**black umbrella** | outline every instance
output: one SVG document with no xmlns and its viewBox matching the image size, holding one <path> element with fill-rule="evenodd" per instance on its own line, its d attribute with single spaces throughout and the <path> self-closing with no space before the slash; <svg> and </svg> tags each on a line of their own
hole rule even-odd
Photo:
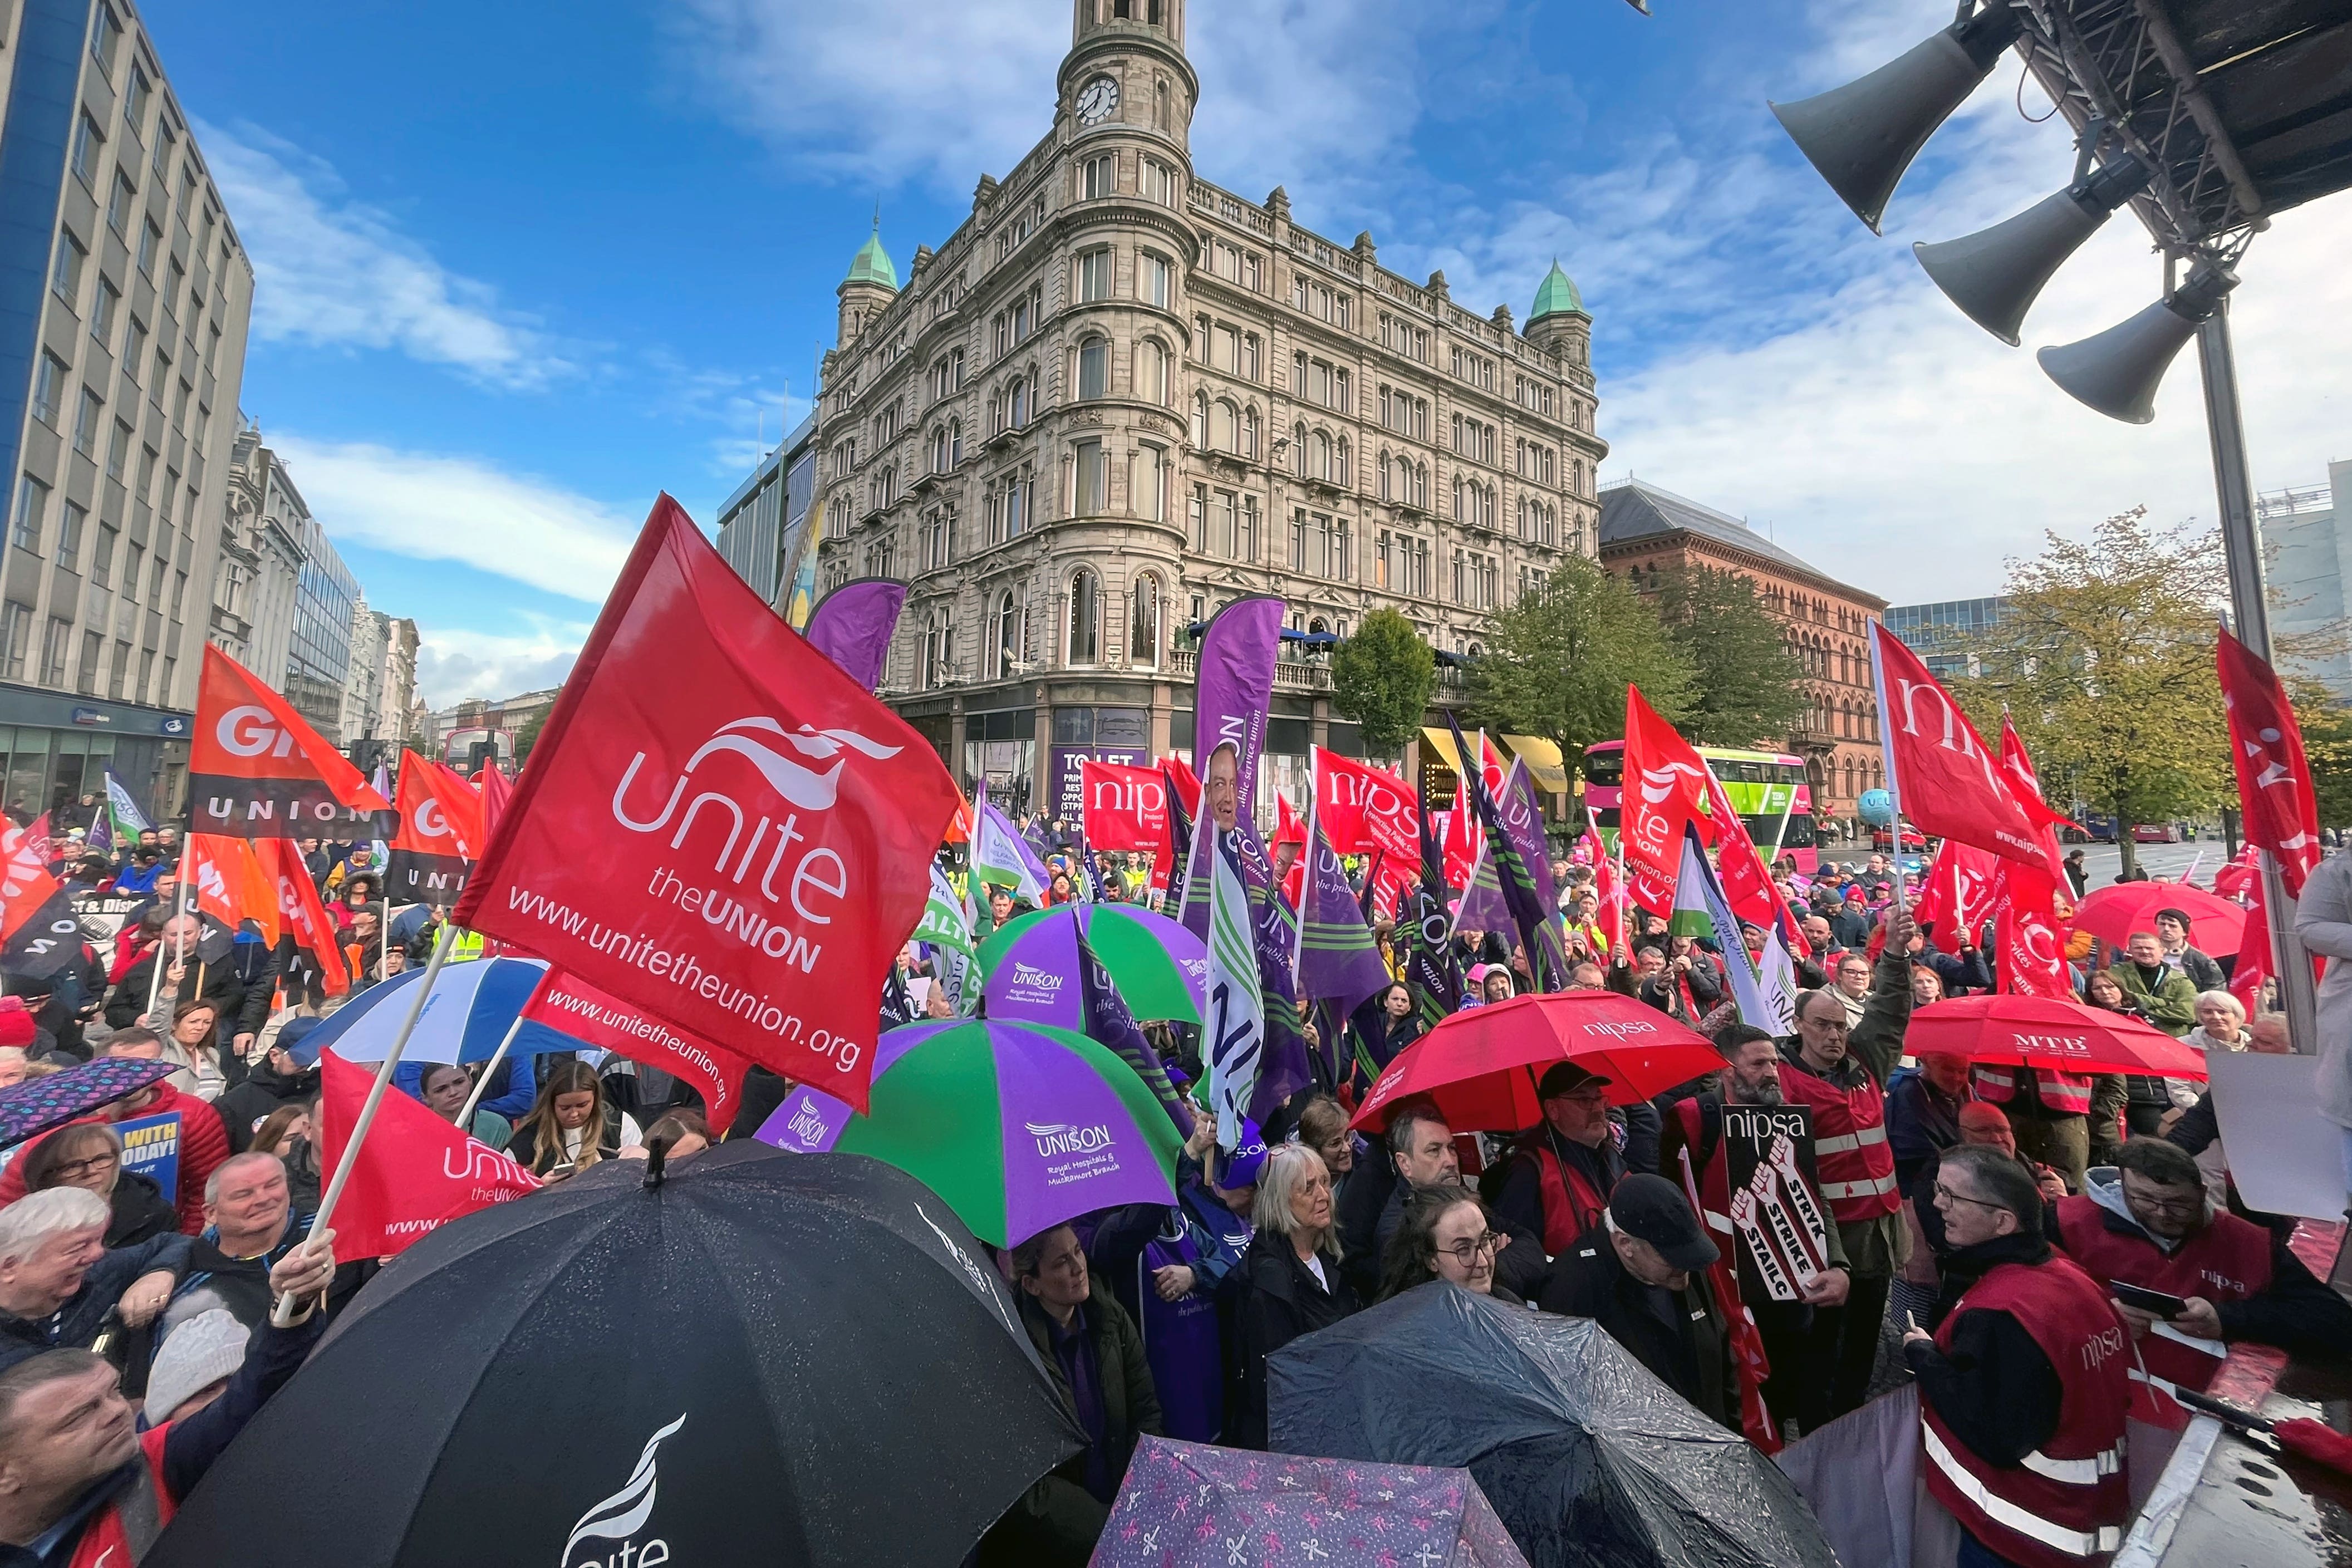
<svg viewBox="0 0 2352 1568">
<path fill-rule="evenodd" d="M 1834 1568 L 1837 1561 L 1806 1504 L 1780 1470 L 1740 1436 L 1706 1418 L 1645 1369 L 1591 1320 L 1532 1312 L 1435 1281 L 1287 1345 L 1269 1358 L 1271 1447 L 1283 1452 L 1470 1469 L 1533 1568 Z"/>
<path fill-rule="evenodd" d="M 394 1568 L 776 1565 L 955 1565 L 1026 1487 L 1084 1444 L 1018 1322 L 1013 1301 L 970 1235 L 937 1196 L 903 1173 L 861 1155 L 797 1155 L 749 1141 L 708 1151 L 650 1189 L 635 1162 L 614 1162 L 555 1188 L 454 1221 L 403 1254 L 362 1292 L 315 1352 L 194 1491 L 145 1562 L 147 1568 Z"/>
</svg>

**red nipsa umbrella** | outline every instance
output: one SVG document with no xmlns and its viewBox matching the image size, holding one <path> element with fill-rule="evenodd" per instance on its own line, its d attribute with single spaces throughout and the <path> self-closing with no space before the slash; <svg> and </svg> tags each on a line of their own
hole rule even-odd
<svg viewBox="0 0 2352 1568">
<path fill-rule="evenodd" d="M 1569 1060 L 1612 1081 L 1606 1093 L 1613 1103 L 1633 1103 L 1723 1066 L 1721 1056 L 1705 1038 L 1639 1000 L 1600 989 L 1525 996 L 1455 1013 L 1402 1052 L 1385 1070 L 1352 1121 L 1356 1128 L 1382 1128 L 1395 1103 L 1414 1096 L 1431 1095 L 1457 1130 L 1515 1130 L 1533 1124 L 1540 1116 L 1535 1089 L 1546 1069 Z"/>
<path fill-rule="evenodd" d="M 1966 1056 L 1977 1061 L 2016 1064 L 2075 1072 L 2126 1072 L 2202 1080 L 2208 1076 L 2203 1053 L 2132 1015 L 2112 1012 L 2072 1001 L 2011 995 L 1977 995 L 1937 1002 L 1914 1010 L 1905 1036 L 1905 1048 L 1914 1055 L 1937 1053 Z"/>
<path fill-rule="evenodd" d="M 2077 906 L 2074 918 L 2074 928 L 2086 932 L 2120 949 L 2134 932 L 2154 932 L 2158 910 L 2173 907 L 2190 917 L 2190 944 L 2215 957 L 2238 953 L 2248 913 L 2243 907 L 2183 883 L 2150 882 L 2111 885 L 2091 892 Z"/>
</svg>

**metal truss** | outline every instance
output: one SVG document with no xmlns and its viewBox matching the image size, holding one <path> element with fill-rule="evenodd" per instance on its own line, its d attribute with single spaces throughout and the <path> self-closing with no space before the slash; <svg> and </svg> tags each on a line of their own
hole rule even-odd
<svg viewBox="0 0 2352 1568">
<path fill-rule="evenodd" d="M 2168 259 L 2200 257 L 2231 269 L 2253 236 L 2268 225 L 2263 200 L 2158 0 L 2016 0 L 2023 26 L 2016 47 L 2031 73 L 2081 138 L 2095 125 L 2105 152 L 2131 152 L 2154 172 L 2150 183 L 2130 204 Z"/>
</svg>

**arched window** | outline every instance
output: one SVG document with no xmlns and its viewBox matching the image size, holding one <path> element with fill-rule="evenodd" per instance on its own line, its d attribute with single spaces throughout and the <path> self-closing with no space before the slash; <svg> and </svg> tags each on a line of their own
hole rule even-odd
<svg viewBox="0 0 2352 1568">
<path fill-rule="evenodd" d="M 1311 434 L 1309 440 L 1311 456 L 1307 470 L 1309 477 L 1328 481 L 1333 476 L 1333 447 L 1331 438 L 1327 433 L 1318 429 Z"/>
<path fill-rule="evenodd" d="M 1108 387 L 1109 344 L 1105 338 L 1090 337 L 1082 341 L 1077 350 L 1077 396 L 1082 400 L 1099 399 L 1107 395 Z"/>
<path fill-rule="evenodd" d="M 1157 577 L 1148 573 L 1137 576 L 1131 589 L 1130 623 L 1128 639 L 1128 657 L 1131 666 L 1157 669 L 1160 664 L 1161 599 L 1160 584 Z"/>
<path fill-rule="evenodd" d="M 1293 470 L 1295 476 L 1301 478 L 1310 477 L 1313 472 L 1310 455 L 1307 433 L 1304 424 L 1296 424 L 1291 437 Z"/>
<path fill-rule="evenodd" d="M 1206 393 L 1197 393 L 1194 400 L 1192 424 L 1192 442 L 1196 449 L 1205 449 L 1209 446 L 1210 403 Z"/>
<path fill-rule="evenodd" d="M 1468 499 L 1469 488 L 1465 479 L 1457 474 L 1453 485 L 1453 515 L 1456 520 L 1469 521 Z"/>
<path fill-rule="evenodd" d="M 1156 82 L 1155 128 L 1163 132 L 1171 130 L 1170 111 L 1170 90 L 1168 82 L 1163 78 Z M 1153 23 L 1159 23 L 1161 0 L 1150 0 Z"/>
<path fill-rule="evenodd" d="M 1327 633 L 1329 629 L 1328 622 L 1320 616 L 1310 618 L 1306 630 L 1310 633 Z"/>
<path fill-rule="evenodd" d="M 1160 446 L 1140 443 L 1131 459 L 1129 495 L 1131 514 L 1151 520 L 1161 520 L 1165 515 L 1165 455 Z"/>
<path fill-rule="evenodd" d="M 1425 464 L 1416 464 L 1413 467 L 1413 479 L 1412 504 L 1425 510 L 1428 504 L 1428 470 Z"/>
<path fill-rule="evenodd" d="M 950 465 L 948 434 L 945 426 L 934 429 L 931 444 L 930 471 L 935 474 L 946 473 Z"/>
<path fill-rule="evenodd" d="M 1145 339 L 1139 348 L 1136 395 L 1143 401 L 1163 406 L 1169 402 L 1169 352 L 1157 340 Z"/>
<path fill-rule="evenodd" d="M 1259 415 L 1253 406 L 1244 411 L 1242 417 L 1239 449 L 1240 455 L 1254 460 L 1259 456 Z"/>
<path fill-rule="evenodd" d="M 1011 427 L 1017 428 L 1025 425 L 1030 416 L 1029 382 L 1026 376 L 1015 378 L 1008 392 Z"/>
<path fill-rule="evenodd" d="M 992 676 L 999 679 L 1011 677 L 1021 656 L 1021 619 L 1013 592 L 1007 590 L 999 596 L 992 618 L 992 641 L 993 647 Z"/>
<path fill-rule="evenodd" d="M 1230 401 L 1219 400 L 1212 409 L 1211 439 L 1210 444 L 1216 449 L 1231 453 L 1239 450 L 1239 411 Z"/>
<path fill-rule="evenodd" d="M 963 456 L 963 442 L 961 420 L 950 420 L 949 427 L 949 463 L 950 467 L 960 465 Z"/>
<path fill-rule="evenodd" d="M 1335 482 L 1352 488 L 1352 469 L 1350 462 L 1350 448 L 1346 437 L 1342 435 L 1336 440 L 1335 466 L 1332 476 Z"/>
<path fill-rule="evenodd" d="M 1097 579 L 1091 570 L 1082 569 L 1074 574 L 1070 581 L 1067 650 L 1066 663 L 1071 665 L 1088 665 L 1099 662 L 1101 597 Z"/>
<path fill-rule="evenodd" d="M 1391 463 L 1391 454 L 1384 449 L 1380 453 L 1378 464 L 1377 490 L 1378 498 L 1383 501 L 1402 498 L 1392 494 Z"/>
</svg>

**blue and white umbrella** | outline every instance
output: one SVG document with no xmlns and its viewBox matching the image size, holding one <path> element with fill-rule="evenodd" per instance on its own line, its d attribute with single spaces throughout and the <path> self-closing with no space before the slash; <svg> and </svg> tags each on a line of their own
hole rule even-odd
<svg viewBox="0 0 2352 1568">
<path fill-rule="evenodd" d="M 402 1056 L 404 1061 L 449 1063 L 488 1060 L 493 1056 L 549 967 L 545 961 L 508 956 L 443 967 Z M 425 979 L 426 970 L 408 971 L 360 993 L 300 1040 L 292 1053 L 307 1066 L 331 1045 L 343 1060 L 358 1062 L 382 1061 L 390 1051 L 415 998 L 408 993 Z M 561 1047 L 542 1045 L 537 1050 L 575 1049 L 575 1042 Z"/>
</svg>

